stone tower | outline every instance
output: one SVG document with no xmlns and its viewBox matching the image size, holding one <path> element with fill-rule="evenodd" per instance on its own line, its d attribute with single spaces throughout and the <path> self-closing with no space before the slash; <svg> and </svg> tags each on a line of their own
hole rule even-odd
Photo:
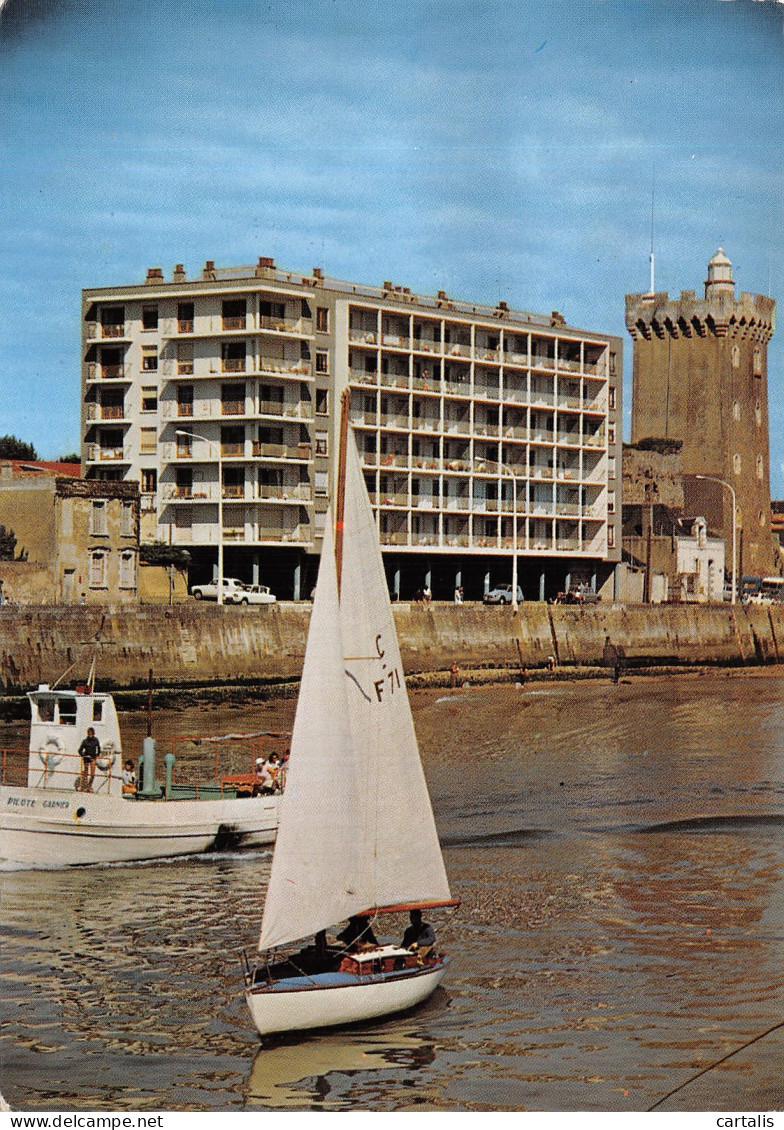
<svg viewBox="0 0 784 1130">
<path fill-rule="evenodd" d="M 775 301 L 770 297 L 742 292 L 736 299 L 731 262 L 720 247 L 709 263 L 702 300 L 692 291 L 682 291 L 679 299 L 670 299 L 667 292 L 626 295 L 626 326 L 633 340 L 632 443 L 651 438 L 681 440 L 686 513 L 705 515 L 711 527 L 724 538 L 729 559 L 732 536 L 732 495 L 721 484 L 689 477 L 703 474 L 723 481 L 735 490 L 737 510 L 738 573 L 764 575 L 772 571 L 770 516 L 767 345 L 774 329 Z"/>
</svg>

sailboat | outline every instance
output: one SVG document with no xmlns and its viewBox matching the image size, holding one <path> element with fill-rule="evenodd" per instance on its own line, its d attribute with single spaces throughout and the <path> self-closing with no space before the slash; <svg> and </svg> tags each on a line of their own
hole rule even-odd
<svg viewBox="0 0 784 1130">
<path fill-rule="evenodd" d="M 245 964 L 246 999 L 255 1025 L 262 1035 L 347 1024 L 382 1017 L 411 1008 L 429 997 L 447 972 L 448 958 L 432 950 L 425 956 L 397 944 L 359 943 L 353 946 L 330 941 L 325 931 L 346 920 L 459 905 L 451 896 L 418 749 L 375 523 L 348 417 L 348 395 L 342 403 L 340 461 L 335 506 L 327 518 L 292 739 L 290 762 L 259 939 L 260 961 Z"/>
</svg>

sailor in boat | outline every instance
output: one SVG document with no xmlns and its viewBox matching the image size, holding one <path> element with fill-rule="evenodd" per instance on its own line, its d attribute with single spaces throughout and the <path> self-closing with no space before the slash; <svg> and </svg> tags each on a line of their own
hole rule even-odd
<svg viewBox="0 0 784 1130">
<path fill-rule="evenodd" d="M 370 947 L 377 946 L 378 942 L 368 917 L 358 915 L 349 917 L 348 925 L 336 936 L 338 941 L 342 943 L 347 950 L 358 949 L 366 946 Z"/>
<path fill-rule="evenodd" d="M 401 948 L 409 950 L 417 954 L 418 958 L 423 960 L 431 951 L 435 944 L 436 938 L 434 928 L 428 923 L 423 921 L 421 909 L 415 908 L 410 913 L 410 924 L 405 931 L 401 944 Z"/>
<path fill-rule="evenodd" d="M 82 771 L 80 776 L 79 787 L 80 791 L 92 792 L 92 787 L 95 776 L 97 758 L 100 756 L 101 750 L 100 743 L 95 735 L 94 727 L 88 727 L 86 736 L 79 747 L 79 754 L 82 759 Z"/>
</svg>

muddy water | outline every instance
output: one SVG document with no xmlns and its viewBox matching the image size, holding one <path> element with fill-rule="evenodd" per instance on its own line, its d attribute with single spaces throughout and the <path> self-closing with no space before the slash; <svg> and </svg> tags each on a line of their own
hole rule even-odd
<svg viewBox="0 0 784 1130">
<path fill-rule="evenodd" d="M 449 978 L 428 1004 L 414 1014 L 379 1025 L 261 1047 L 241 999 L 238 951 L 256 940 L 269 864 L 267 853 L 63 872 L 7 871 L 2 878 L 4 1000 L 0 1033 L 0 1089 L 16 1109 L 234 1110 L 267 1109 L 642 1111 L 719 1060 L 725 1061 L 672 1095 L 662 1110 L 769 1110 L 784 1107 L 782 1029 L 770 1032 L 784 1017 L 784 683 L 763 674 L 560 684 L 420 692 L 413 696 L 415 716 L 450 879 L 464 906 L 439 935 L 455 960 Z M 290 724 L 291 703 L 156 716 L 157 735 L 283 728 Z M 146 726 L 143 717 L 122 718 L 126 750 L 140 743 Z M 26 727 L 3 727 L 0 742 L 11 745 Z"/>
</svg>

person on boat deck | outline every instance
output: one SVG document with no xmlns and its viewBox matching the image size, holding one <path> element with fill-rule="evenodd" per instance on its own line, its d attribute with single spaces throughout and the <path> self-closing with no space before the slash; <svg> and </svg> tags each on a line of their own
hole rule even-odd
<svg viewBox="0 0 784 1130">
<path fill-rule="evenodd" d="M 376 946 L 378 943 L 370 923 L 370 919 L 366 916 L 351 916 L 347 926 L 337 935 L 337 939 L 345 945 L 347 949 L 354 949 L 366 946 Z"/>
<path fill-rule="evenodd" d="M 276 792 L 280 791 L 280 775 L 282 766 L 278 754 L 273 752 L 270 757 L 267 763 L 267 770 L 270 776 L 272 791 Z"/>
<path fill-rule="evenodd" d="M 420 909 L 415 909 L 410 912 L 410 924 L 405 931 L 401 944 L 401 948 L 412 950 L 420 957 L 425 957 L 432 949 L 435 944 L 435 932 L 430 924 L 422 920 L 422 913 Z"/>
<path fill-rule="evenodd" d="M 96 761 L 101 752 L 100 743 L 96 737 L 93 727 L 89 727 L 86 736 L 80 745 L 78 752 L 82 759 L 82 771 L 80 777 L 79 787 L 81 791 L 92 791 L 92 786 L 95 775 Z"/>
<path fill-rule="evenodd" d="M 135 795 L 137 791 L 137 779 L 133 761 L 129 759 L 125 762 L 122 774 L 122 795 Z"/>
<path fill-rule="evenodd" d="M 256 775 L 259 781 L 258 788 L 260 793 L 267 795 L 273 793 L 274 781 L 273 776 L 270 771 L 269 764 L 264 758 L 260 757 L 256 759 Z"/>
</svg>

